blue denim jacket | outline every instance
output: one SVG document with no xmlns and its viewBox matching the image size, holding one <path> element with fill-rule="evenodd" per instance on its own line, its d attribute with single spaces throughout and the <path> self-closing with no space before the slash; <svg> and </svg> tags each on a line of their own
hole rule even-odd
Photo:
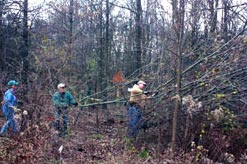
<svg viewBox="0 0 247 164">
<path fill-rule="evenodd" d="M 3 113 L 5 115 L 14 115 L 14 111 L 13 108 L 9 107 L 12 106 L 16 106 L 16 104 L 17 100 L 15 94 L 14 96 L 14 91 L 13 89 L 8 89 L 5 93 L 4 95 L 4 99 L 2 107 Z"/>
</svg>

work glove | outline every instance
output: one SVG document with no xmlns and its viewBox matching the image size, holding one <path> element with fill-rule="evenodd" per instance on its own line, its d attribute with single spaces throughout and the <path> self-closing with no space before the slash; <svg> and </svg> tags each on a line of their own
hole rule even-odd
<svg viewBox="0 0 247 164">
<path fill-rule="evenodd" d="M 147 91 L 143 91 L 143 94 L 149 94 L 151 92 Z"/>
<path fill-rule="evenodd" d="M 9 106 L 16 112 L 20 112 L 21 110 L 22 109 L 18 109 L 18 108 L 14 106 Z"/>
<path fill-rule="evenodd" d="M 28 115 L 28 113 L 25 109 L 23 112 L 23 115 Z"/>
<path fill-rule="evenodd" d="M 74 105 L 76 108 L 78 105 L 77 101 Z"/>
</svg>

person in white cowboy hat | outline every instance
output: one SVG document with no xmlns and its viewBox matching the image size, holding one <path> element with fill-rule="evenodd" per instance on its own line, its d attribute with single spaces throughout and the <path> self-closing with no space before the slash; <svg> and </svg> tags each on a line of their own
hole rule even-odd
<svg viewBox="0 0 247 164">
<path fill-rule="evenodd" d="M 69 120 L 68 112 L 69 114 L 69 112 L 67 108 L 72 105 L 75 106 L 79 105 L 78 104 L 73 97 L 69 91 L 66 91 L 66 85 L 63 83 L 59 83 L 57 87 L 58 91 L 54 93 L 53 98 L 53 103 L 55 107 L 55 128 L 59 131 L 61 136 L 65 136 L 63 135 L 67 134 L 67 128 Z M 61 122 L 60 120 L 62 117 L 63 126 L 61 126 Z"/>
<path fill-rule="evenodd" d="M 128 136 L 135 139 L 141 126 L 142 115 L 142 111 L 145 106 L 145 104 L 147 97 L 144 93 L 144 89 L 146 85 L 147 84 L 143 81 L 141 80 L 136 83 L 138 84 L 134 84 L 134 86 L 127 90 L 130 92 L 130 96 L 128 110 L 128 117 L 129 121 L 128 128 Z"/>
</svg>

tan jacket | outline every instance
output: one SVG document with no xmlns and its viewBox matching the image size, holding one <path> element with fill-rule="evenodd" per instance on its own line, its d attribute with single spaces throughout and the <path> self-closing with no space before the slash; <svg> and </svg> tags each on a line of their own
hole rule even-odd
<svg viewBox="0 0 247 164">
<path fill-rule="evenodd" d="M 142 107 L 142 109 L 145 105 L 145 104 L 147 97 L 144 93 L 143 95 L 143 90 L 140 89 L 138 85 L 135 84 L 133 87 L 134 88 L 129 89 L 130 95 L 130 103 L 136 103 Z"/>
</svg>

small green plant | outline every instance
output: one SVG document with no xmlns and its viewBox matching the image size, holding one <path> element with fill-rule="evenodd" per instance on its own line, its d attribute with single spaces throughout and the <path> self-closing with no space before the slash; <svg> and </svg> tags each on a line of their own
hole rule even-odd
<svg viewBox="0 0 247 164">
<path fill-rule="evenodd" d="M 54 158 L 50 159 L 49 161 L 45 161 L 44 164 L 59 164 L 59 160 L 58 160 Z"/>
<path fill-rule="evenodd" d="M 139 157 L 144 158 L 145 158 L 149 157 L 149 153 L 147 149 L 142 150 L 139 154 Z"/>
<path fill-rule="evenodd" d="M 99 140 L 103 138 L 103 135 L 101 134 L 94 134 L 90 137 L 97 140 Z"/>
<path fill-rule="evenodd" d="M 202 145 L 196 145 L 195 142 L 192 142 L 191 145 L 191 149 L 192 147 L 191 151 L 195 153 L 194 159 L 195 163 L 200 163 L 200 160 L 203 158 L 201 157 L 207 156 L 208 152 L 207 148 L 206 150 Z"/>
<path fill-rule="evenodd" d="M 223 131 L 229 131 L 233 129 L 237 126 L 236 122 L 236 118 L 235 114 L 231 111 L 229 109 L 225 108 L 224 111 L 224 118 L 222 123 L 223 125 L 222 124 L 223 128 Z"/>
<path fill-rule="evenodd" d="M 125 137 L 124 139 L 125 147 L 127 150 L 133 153 L 137 152 L 137 151 L 134 145 L 133 144 L 133 139 L 131 138 Z"/>
<path fill-rule="evenodd" d="M 211 113 L 211 118 L 207 120 L 213 121 L 212 123 L 215 125 L 217 125 L 221 127 L 224 133 L 225 132 L 230 131 L 237 127 L 238 125 L 236 119 L 236 115 L 231 111 L 227 108 L 221 105 L 219 105 L 219 106 L 216 110 L 212 111 L 211 111 L 210 115 Z"/>
</svg>

